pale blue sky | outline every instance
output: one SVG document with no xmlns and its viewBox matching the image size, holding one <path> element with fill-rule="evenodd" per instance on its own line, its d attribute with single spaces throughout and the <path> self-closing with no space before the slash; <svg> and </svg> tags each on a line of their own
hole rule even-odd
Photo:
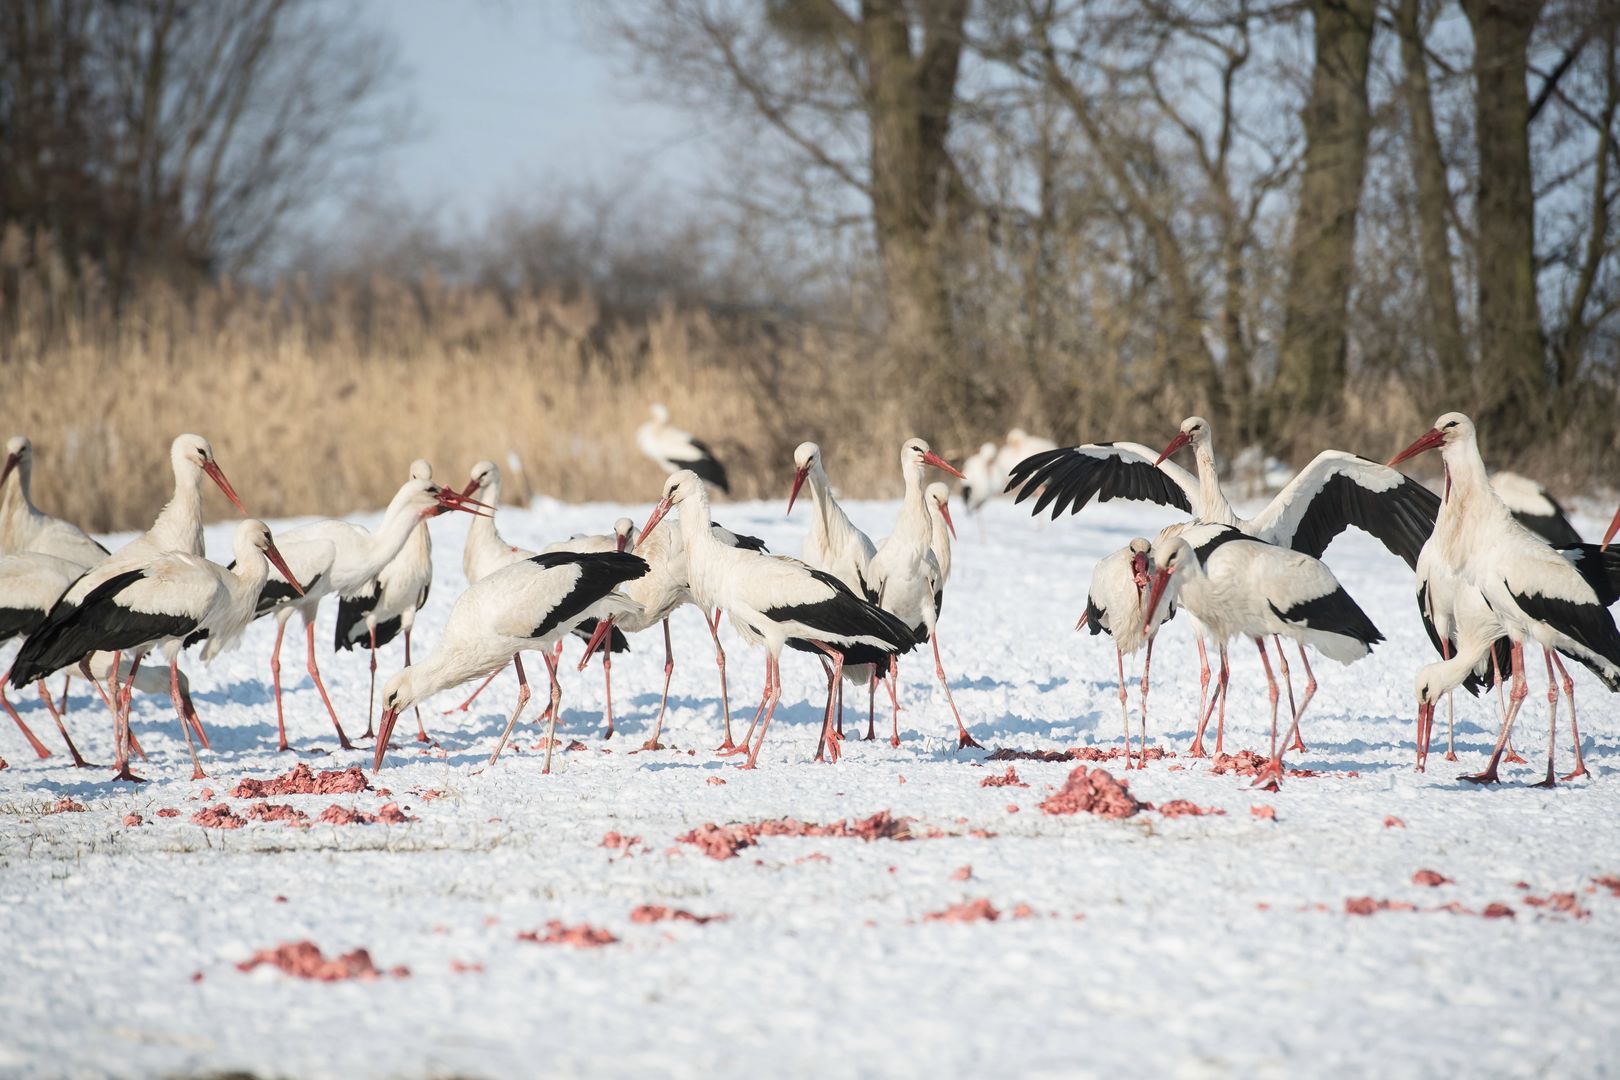
<svg viewBox="0 0 1620 1080">
<path fill-rule="evenodd" d="M 394 36 L 404 69 L 402 88 L 414 103 L 416 138 L 397 149 L 390 163 L 396 189 L 414 203 L 438 204 L 445 218 L 476 222 L 501 198 L 561 188 L 628 189 L 639 196 L 662 195 L 686 203 L 704 186 L 707 147 L 694 137 L 690 116 L 646 100 L 639 85 L 621 77 L 622 63 L 587 46 L 589 0 L 361 0 L 361 15 Z"/>
</svg>

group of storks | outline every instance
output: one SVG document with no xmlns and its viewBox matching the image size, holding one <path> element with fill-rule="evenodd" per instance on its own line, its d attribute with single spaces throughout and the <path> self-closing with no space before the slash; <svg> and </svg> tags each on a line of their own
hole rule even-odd
<svg viewBox="0 0 1620 1080">
<path fill-rule="evenodd" d="M 0 701 L 40 757 L 50 756 L 4 694 L 34 684 L 77 765 L 86 764 L 66 731 L 67 682 L 56 700 L 43 680 L 59 671 L 89 680 L 114 716 L 117 778 L 132 780 L 131 755 L 142 753 L 128 723 L 133 692 L 169 692 L 190 750 L 194 777 L 204 776 L 194 742 L 209 745 L 178 660 L 195 643 L 210 660 L 261 616 L 278 621 L 271 663 L 280 749 L 288 748 L 278 661 L 287 620 L 296 612 L 303 623 L 307 667 L 344 749 L 353 748 L 326 693 L 316 658 L 315 623 L 321 599 L 337 595 L 336 648 L 368 647 L 374 701 L 377 648 L 403 633 L 406 667 L 384 685 L 373 763 L 379 769 L 399 714 L 415 709 L 419 741 L 429 740 L 417 704 L 436 692 L 515 667 L 519 699 L 489 761 L 499 756 L 531 694 L 520 653 L 539 652 L 550 680 L 544 772 L 549 772 L 561 697 L 557 670 L 567 635 L 587 641 L 580 669 L 602 651 L 609 737 L 613 731 L 611 658 L 632 634 L 661 626 L 665 647 L 664 688 L 648 749 L 658 749 L 673 666 L 668 618 L 685 603 L 699 608 L 715 644 L 725 733 L 718 751 L 756 762 L 781 694 L 780 655 L 789 648 L 818 656 L 829 683 L 816 757 L 839 758 L 845 681 L 868 686 L 868 739 L 875 737 L 876 687 L 884 684 L 894 716 L 890 743 L 899 745 L 898 657 L 929 643 L 961 747 L 976 746 L 952 700 L 936 636 L 954 533 L 946 484 L 925 482 L 929 467 L 963 477 L 918 438 L 899 449 L 904 494 L 891 535 L 875 543 L 840 508 L 816 443 L 796 448 L 789 513 L 805 491 L 812 526 L 799 559 L 779 556 L 711 521 L 709 488 L 726 491 L 727 475 L 713 453 L 655 408 L 637 443 L 670 474 L 644 527 L 620 518 L 610 534 L 575 536 L 534 553 L 507 543 L 495 527 L 501 472 L 491 461 L 478 462 L 463 490 L 437 485 L 426 461 L 416 461 L 373 532 L 340 520 L 317 521 L 274 536 L 260 520 L 240 523 L 228 567 L 203 558 L 202 479 L 207 476 L 245 514 L 205 438 L 182 434 L 171 446 L 175 493 L 147 532 L 112 555 L 73 525 L 39 512 L 28 496 L 34 451 L 26 438 L 10 439 L 0 481 L 0 640 L 26 635 L 0 690 Z M 1223 754 L 1230 639 L 1253 639 L 1265 669 L 1271 708 L 1271 752 L 1256 783 L 1276 785 L 1285 749 L 1303 749 L 1298 724 L 1317 687 L 1305 646 L 1349 664 L 1383 638 L 1318 557 L 1349 526 L 1365 530 L 1416 569 L 1419 612 L 1442 659 L 1417 674 L 1419 768 L 1426 759 L 1436 702 L 1459 684 L 1472 691 L 1511 677 L 1499 738 L 1487 769 L 1468 779 L 1493 781 L 1526 690 L 1523 645 L 1542 645 L 1550 684 L 1548 784 L 1552 782 L 1559 679 L 1568 698 L 1578 775 L 1584 772 L 1571 681 L 1561 658 L 1573 658 L 1620 691 L 1620 635 L 1607 609 L 1620 597 L 1620 552 L 1606 550 L 1620 524 L 1618 511 L 1600 548 L 1530 519 L 1551 541 L 1519 522 L 1488 479 L 1469 419 L 1450 412 L 1387 466 L 1341 451 L 1322 452 L 1254 518 L 1239 518 L 1222 492 L 1209 422 L 1190 417 L 1161 453 L 1134 442 L 1051 447 L 1006 464 L 1006 491 L 1053 515 L 1116 498 L 1156 501 L 1193 515 L 1150 540 L 1140 537 L 1096 564 L 1082 624 L 1115 640 L 1127 769 L 1134 763 L 1123 655 L 1143 650 L 1140 761 L 1147 762 L 1146 708 L 1154 634 L 1179 611 L 1196 624 L 1202 691 L 1192 756 L 1205 756 L 1204 731 L 1217 716 L 1215 754 Z M 473 514 L 462 561 L 467 580 L 431 655 L 413 663 L 410 635 L 433 578 L 427 520 L 448 510 Z M 723 614 L 746 643 L 766 649 L 765 690 L 744 735 L 733 737 L 719 627 Z M 1439 496 L 1392 467 L 1429 449 L 1440 449 L 1446 478 Z M 1295 642 L 1307 684 L 1296 700 L 1283 638 Z M 1279 742 L 1279 669 L 1292 719 Z M 1196 475 L 1169 460 L 1190 445 Z M 1206 637 L 1219 652 L 1213 691 Z"/>
</svg>

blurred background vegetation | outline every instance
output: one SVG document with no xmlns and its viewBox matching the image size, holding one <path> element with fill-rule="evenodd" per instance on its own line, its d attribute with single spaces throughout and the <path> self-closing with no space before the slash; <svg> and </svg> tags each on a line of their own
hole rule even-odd
<svg viewBox="0 0 1620 1080">
<path fill-rule="evenodd" d="M 143 526 L 169 487 L 162 449 L 182 429 L 206 433 L 255 513 L 339 512 L 384 501 L 419 454 L 456 478 L 477 458 L 521 454 L 535 490 L 565 498 L 647 499 L 658 473 L 634 451 L 633 429 L 656 399 L 727 459 L 740 494 L 780 494 L 798 441 L 821 440 L 847 494 L 891 494 L 897 441 L 917 433 L 958 457 L 1016 424 L 1061 440 L 1167 440 L 1184 414 L 1211 415 L 1229 454 L 1251 444 L 1299 462 L 1326 444 L 1382 456 L 1450 408 L 1474 413 L 1493 463 L 1518 466 L 1565 494 L 1613 483 L 1620 460 L 1620 229 L 1612 220 L 1620 187 L 1620 4 L 1589 0 L 620 0 L 580 6 L 589 42 L 633 92 L 689 115 L 726 163 L 695 209 L 578 180 L 500 200 L 477 225 L 453 224 L 379 188 L 375 166 L 412 126 L 386 13 L 335 0 L 15 0 L 0 6 L 0 377 L 8 429 L 38 444 L 37 501 L 95 528 Z M 313 205 L 344 203 L 342 233 L 300 230 Z"/>
</svg>

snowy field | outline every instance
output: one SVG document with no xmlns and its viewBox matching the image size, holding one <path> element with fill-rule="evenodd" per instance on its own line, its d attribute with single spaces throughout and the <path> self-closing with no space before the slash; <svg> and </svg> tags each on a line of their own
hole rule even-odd
<svg viewBox="0 0 1620 1080">
<path fill-rule="evenodd" d="M 922 654 L 902 665 L 902 747 L 850 738 L 838 766 L 813 763 L 822 674 L 811 656 L 787 655 L 784 698 L 756 772 L 715 756 L 720 715 L 712 649 L 695 609 L 674 617 L 676 664 L 664 752 L 636 752 L 656 713 L 663 654 L 657 633 L 639 636 L 613 666 L 619 735 L 601 740 L 602 672 L 573 673 L 579 643 L 569 644 L 561 741 L 555 775 L 542 778 L 536 695 L 514 751 L 482 767 L 516 694 L 513 675 L 502 674 L 468 714 L 439 715 L 465 693 L 444 693 L 423 712 L 436 744 L 422 748 L 406 715 L 381 774 L 370 776 L 371 743 L 341 753 L 295 644 L 283 652 L 292 753 L 278 755 L 266 663 L 274 625 L 263 621 L 211 668 L 188 666 L 214 748 L 195 783 L 166 698 L 136 698 L 135 730 L 148 755 L 138 788 L 32 755 L 8 720 L 0 726 L 0 921 L 0 1076 L 333 1076 L 727 1075 L 1395 1076 L 1602 1075 L 1620 1065 L 1620 708 L 1582 668 L 1576 672 L 1590 778 L 1540 791 L 1547 723 L 1539 655 L 1515 743 L 1531 759 L 1489 790 L 1456 779 L 1482 763 L 1495 732 L 1495 704 L 1458 697 L 1457 763 L 1444 761 L 1444 707 L 1427 776 L 1412 771 L 1415 669 L 1434 658 L 1417 618 L 1408 568 L 1358 533 L 1339 540 L 1327 560 L 1390 640 L 1357 666 L 1317 663 L 1322 689 L 1303 726 L 1309 749 L 1279 794 L 1185 757 L 1166 756 L 1141 773 L 1102 763 L 1138 799 L 1161 808 L 1180 799 L 1217 814 L 1051 815 L 1039 807 L 1082 761 L 985 761 L 989 749 L 1115 748 L 1121 731 L 1111 645 L 1075 632 L 1093 560 L 1169 519 L 1141 506 L 1111 504 L 1047 525 L 1000 503 L 963 527 L 940 630 L 957 703 L 984 750 L 955 751 L 951 716 Z M 1196 656 L 1183 619 L 1159 639 L 1150 712 L 1152 744 L 1174 753 L 1189 744 L 1198 695 Z M 706 825 L 857 822 L 883 812 L 905 821 L 902 836 L 768 835 L 722 859 L 678 838 Z M 649 509 L 545 504 L 499 516 L 508 539 L 533 546 Z M 1235 644 L 1227 750 L 1264 748 L 1265 686 L 1252 645 Z M 365 948 L 379 976 L 314 982 L 250 960 L 262 951 L 307 940 L 331 960 Z M 263 798 L 232 796 L 243 779 L 269 780 L 303 762 L 316 772 L 365 765 L 372 790 Z M 462 517 L 434 521 L 438 577 L 415 644 L 425 656 L 461 586 Z M 323 672 L 350 733 L 365 729 L 365 653 L 329 657 L 331 606 L 320 625 Z M 783 501 L 716 507 L 719 521 L 796 553 L 806 517 L 783 518 Z M 113 754 L 106 711 L 77 682 L 69 721 L 88 757 L 105 764 Z M 763 660 L 738 645 L 730 651 L 733 712 L 745 722 L 762 686 Z M 876 536 L 888 532 L 893 504 L 853 504 L 852 517 Z M 37 695 L 12 695 L 39 736 L 58 746 Z M 393 823 L 331 824 L 393 804 Z M 649 921 L 648 905 L 718 919 Z M 850 689 L 848 726 L 864 726 L 865 693 Z M 229 522 L 208 529 L 211 553 L 228 553 Z M 398 643 L 384 650 L 378 684 L 401 663 Z M 1560 772 L 1571 766 L 1566 726 L 1559 733 Z M 1012 766 L 1022 786 L 985 786 Z"/>
</svg>

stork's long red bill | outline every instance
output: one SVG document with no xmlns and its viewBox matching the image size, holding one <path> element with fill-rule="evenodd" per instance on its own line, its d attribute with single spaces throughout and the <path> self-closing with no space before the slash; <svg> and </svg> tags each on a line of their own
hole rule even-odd
<svg viewBox="0 0 1620 1080">
<path fill-rule="evenodd" d="M 1191 442 L 1191 436 L 1185 432 L 1179 432 L 1166 446 L 1154 463 L 1156 467 L 1161 464 Z"/>
<path fill-rule="evenodd" d="M 647 537 L 669 511 L 673 504 L 669 498 L 663 498 L 654 508 L 641 531 L 637 543 L 637 547 L 644 543 Z"/>
<path fill-rule="evenodd" d="M 1617 533 L 1620 533 L 1620 509 L 1617 509 L 1615 516 L 1609 525 L 1603 537 L 1602 544 L 1602 549 L 1606 551 L 1613 540 Z"/>
<path fill-rule="evenodd" d="M 19 459 L 19 454 L 13 453 L 7 456 L 3 467 L 0 467 L 0 486 L 2 486 L 18 463 Z"/>
<path fill-rule="evenodd" d="M 1150 623 L 1171 576 L 1171 569 L 1165 568 L 1159 570 L 1153 579 L 1153 587 L 1144 619 Z"/>
<path fill-rule="evenodd" d="M 379 771 L 389 743 L 392 731 L 399 714 L 399 710 L 390 708 L 385 710 L 380 719 L 374 757 L 373 773 Z"/>
<path fill-rule="evenodd" d="M 790 515 L 801 488 L 809 473 L 809 466 L 803 466 L 796 471 L 795 478 L 790 492 L 790 496 L 787 508 L 787 514 Z"/>
<path fill-rule="evenodd" d="M 924 453 L 923 458 L 924 463 L 932 466 L 948 473 L 959 479 L 966 479 L 963 473 L 937 454 L 930 450 Z"/>
<path fill-rule="evenodd" d="M 216 484 L 222 492 L 243 515 L 247 516 L 248 512 L 222 470 L 215 461 L 209 460 L 202 465 L 203 470 Z"/>
<path fill-rule="evenodd" d="M 488 507 L 474 500 L 466 499 L 461 493 L 450 487 L 438 487 L 435 493 L 437 504 L 432 513 L 436 514 L 454 510 L 459 510 L 477 516 L 491 517 L 494 515 L 482 513 L 477 507 Z"/>
<path fill-rule="evenodd" d="M 265 554 L 267 559 L 282 575 L 299 596 L 305 595 L 305 590 L 288 566 L 280 552 L 272 543 L 266 549 Z"/>
<path fill-rule="evenodd" d="M 1387 464 L 1392 467 L 1420 454 L 1436 448 L 1443 445 L 1445 434 L 1438 429 L 1431 429 L 1421 436 L 1405 449 L 1390 460 Z"/>
<path fill-rule="evenodd" d="M 957 536 L 949 509 L 948 502 L 941 502 L 939 508 L 943 519 L 953 539 Z"/>
<path fill-rule="evenodd" d="M 595 651 L 601 646 L 604 639 L 611 633 L 613 622 L 611 618 L 599 620 L 596 628 L 588 642 L 583 656 L 576 669 L 583 672 Z"/>
</svg>

